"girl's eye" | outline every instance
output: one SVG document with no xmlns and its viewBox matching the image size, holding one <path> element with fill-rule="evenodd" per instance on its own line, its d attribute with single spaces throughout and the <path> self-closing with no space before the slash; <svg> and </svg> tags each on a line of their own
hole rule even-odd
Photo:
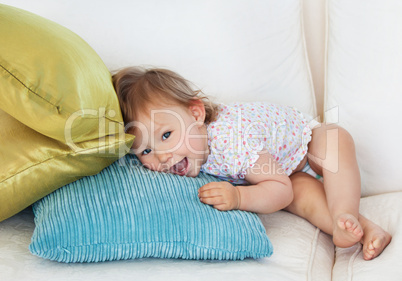
<svg viewBox="0 0 402 281">
<path fill-rule="evenodd" d="M 151 151 L 151 149 L 145 149 L 142 153 L 142 155 L 146 155 L 150 153 Z"/>
<path fill-rule="evenodd" d="M 165 140 L 168 138 L 169 138 L 169 137 L 171 133 L 172 132 L 167 132 L 163 134 L 162 139 Z"/>
</svg>

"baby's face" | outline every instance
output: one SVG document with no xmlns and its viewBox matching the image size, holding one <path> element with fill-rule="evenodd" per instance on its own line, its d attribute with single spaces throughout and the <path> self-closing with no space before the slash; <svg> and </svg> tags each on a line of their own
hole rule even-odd
<svg viewBox="0 0 402 281">
<path fill-rule="evenodd" d="M 208 155 L 207 131 L 203 123 L 204 119 L 199 120 L 199 113 L 195 107 L 188 108 L 178 105 L 176 106 L 155 106 L 150 109 L 147 114 L 140 115 L 133 125 L 135 138 L 132 148 L 135 154 L 144 166 L 152 170 L 177 174 L 183 176 L 195 177 L 199 174 L 201 166 L 206 162 Z"/>
</svg>

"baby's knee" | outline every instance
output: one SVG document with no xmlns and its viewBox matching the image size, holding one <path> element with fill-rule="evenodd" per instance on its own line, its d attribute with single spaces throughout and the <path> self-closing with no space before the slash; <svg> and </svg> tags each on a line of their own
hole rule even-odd
<svg viewBox="0 0 402 281">
<path fill-rule="evenodd" d="M 348 145 L 354 145 L 354 141 L 352 136 L 347 130 L 342 127 L 339 127 L 338 125 L 339 133 L 338 131 L 339 137 L 339 142 Z"/>
<path fill-rule="evenodd" d="M 345 140 L 353 139 L 350 133 L 344 128 L 336 124 L 329 124 L 331 125 L 326 125 L 326 130 L 335 133 L 332 135 L 336 135 L 341 139 L 347 139 Z"/>
<path fill-rule="evenodd" d="M 344 128 L 336 124 L 330 124 L 328 125 L 323 125 L 320 129 L 319 127 L 318 131 L 312 136 L 317 138 L 317 142 L 313 142 L 317 145 L 313 149 L 315 150 L 317 155 L 314 155 L 324 160 L 328 149 L 334 149 L 339 147 L 337 146 L 345 146 L 354 147 L 354 141 L 352 135 Z"/>
</svg>

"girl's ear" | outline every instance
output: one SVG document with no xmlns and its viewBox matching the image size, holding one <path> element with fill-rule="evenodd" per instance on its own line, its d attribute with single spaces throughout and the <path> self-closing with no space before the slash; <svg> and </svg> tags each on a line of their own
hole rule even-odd
<svg viewBox="0 0 402 281">
<path fill-rule="evenodd" d="M 201 124 L 199 125 L 204 125 L 205 117 L 206 117 L 205 108 L 203 102 L 199 99 L 194 99 L 191 104 L 189 108 L 193 117 L 194 117 L 198 124 L 199 123 Z"/>
</svg>

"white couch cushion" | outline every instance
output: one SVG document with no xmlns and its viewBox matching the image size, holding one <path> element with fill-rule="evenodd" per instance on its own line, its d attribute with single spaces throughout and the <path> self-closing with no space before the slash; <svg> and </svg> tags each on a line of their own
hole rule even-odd
<svg viewBox="0 0 402 281">
<path fill-rule="evenodd" d="M 266 272 L 265 278 L 255 279 L 256 280 L 331 280 L 332 267 L 334 262 L 334 252 L 335 248 L 332 241 L 332 237 L 324 233 L 304 219 L 284 211 L 280 211 L 275 213 L 266 215 L 259 215 L 266 229 L 274 248 L 274 254 L 269 258 L 263 260 L 267 267 L 264 271 Z"/>
<path fill-rule="evenodd" d="M 375 0 L 363 0 L 347 1 L 329 0 L 328 68 L 327 79 L 326 115 L 328 121 L 337 123 L 349 130 L 355 139 L 359 163 L 362 176 L 362 196 L 402 190 L 399 159 L 402 155 L 402 134 L 399 130 L 398 121 L 400 117 L 399 111 L 402 104 L 402 16 L 402 2 L 398 0 L 379 1 Z"/>
<path fill-rule="evenodd" d="M 300 0 L 273 1 L 205 0 L 180 0 L 166 1 L 162 0 L 112 1 L 84 1 L 78 0 L 62 1 L 40 0 L 6 0 L 2 3 L 26 9 L 62 24 L 84 38 L 100 55 L 111 71 L 129 65 L 139 65 L 164 67 L 176 71 L 203 89 L 206 94 L 218 97 L 217 101 L 268 101 L 296 106 L 300 110 L 313 116 L 316 114 L 315 103 L 304 44 L 302 24 L 302 5 Z"/>
<path fill-rule="evenodd" d="M 370 261 L 365 261 L 363 257 L 361 244 L 357 244 L 353 247 L 344 249 L 340 248 L 336 248 L 336 260 L 333 272 L 333 280 L 352 280 L 356 281 L 377 280 L 397 281 L 401 280 L 402 240 L 402 219 L 401 215 L 402 211 L 402 192 L 391 193 L 373 196 L 361 199 L 360 212 L 369 219 L 376 223 L 391 234 L 393 237 L 391 242 L 381 255 Z"/>
</svg>

